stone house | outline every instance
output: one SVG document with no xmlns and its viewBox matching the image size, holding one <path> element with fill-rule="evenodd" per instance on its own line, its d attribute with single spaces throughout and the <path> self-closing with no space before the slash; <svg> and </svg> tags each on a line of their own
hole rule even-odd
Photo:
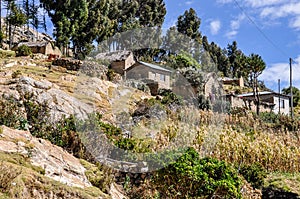
<svg viewBox="0 0 300 199">
<path fill-rule="evenodd" d="M 95 58 L 99 60 L 108 61 L 110 64 L 111 69 L 117 73 L 123 76 L 125 73 L 125 71 L 136 63 L 134 57 L 133 52 L 129 51 L 114 51 L 116 52 L 101 53 L 97 54 Z"/>
<path fill-rule="evenodd" d="M 45 41 L 41 42 L 21 42 L 16 45 L 16 46 L 12 49 L 16 51 L 20 46 L 24 45 L 28 46 L 31 50 L 31 52 L 37 54 L 35 53 L 40 53 L 46 55 L 56 55 L 61 56 L 62 54 L 58 47 L 55 46 L 52 42 L 48 41 Z"/>
<path fill-rule="evenodd" d="M 138 61 L 133 65 L 125 70 L 124 77 L 130 79 L 144 80 L 145 81 L 151 82 L 151 80 L 158 83 L 158 88 L 163 88 L 170 89 L 171 87 L 171 77 L 172 71 L 161 66 L 156 65 L 139 61 Z"/>
<path fill-rule="evenodd" d="M 164 88 L 169 89 L 171 88 L 171 77 L 172 71 L 168 69 L 158 65 L 135 60 L 133 52 L 129 51 L 114 51 L 116 52 L 100 53 L 94 57 L 98 60 L 108 61 L 112 70 L 122 76 L 124 80 L 129 79 L 133 79 L 142 81 L 146 83 L 150 88 L 152 94 L 155 95 L 160 88 Z"/>
<path fill-rule="evenodd" d="M 262 91 L 264 92 L 259 92 L 260 106 L 260 111 L 263 112 L 271 112 L 271 111 L 278 114 L 279 113 L 288 115 L 290 112 L 290 97 L 285 95 L 274 92 L 266 91 Z M 253 93 L 247 93 L 238 95 L 230 94 L 226 95 L 226 100 L 231 103 L 231 107 L 244 107 L 249 109 L 250 110 L 255 111 L 256 107 L 254 103 L 254 98 Z"/>
</svg>

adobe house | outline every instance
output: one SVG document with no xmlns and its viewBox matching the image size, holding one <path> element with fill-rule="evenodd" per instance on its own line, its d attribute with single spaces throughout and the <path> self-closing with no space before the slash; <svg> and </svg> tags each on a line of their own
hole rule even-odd
<svg viewBox="0 0 300 199">
<path fill-rule="evenodd" d="M 99 60 L 106 60 L 110 62 L 110 66 L 112 70 L 113 70 L 117 73 L 123 76 L 125 71 L 130 67 L 135 64 L 135 61 L 133 53 L 130 51 L 114 51 L 116 52 L 101 53 L 97 54 L 95 58 Z"/>
<path fill-rule="evenodd" d="M 133 65 L 125 70 L 124 77 L 124 78 L 142 80 L 147 81 L 151 80 L 158 83 L 158 89 L 161 88 L 170 89 L 171 87 L 171 77 L 172 71 L 161 66 L 156 65 L 139 61 Z"/>
<path fill-rule="evenodd" d="M 52 42 L 48 41 L 45 41 L 41 42 L 21 42 L 12 49 L 15 51 L 21 46 L 24 45 L 28 46 L 31 50 L 32 53 L 40 53 L 46 55 L 56 55 L 61 56 L 62 53 L 61 52 L 58 47 L 55 46 Z"/>
<path fill-rule="evenodd" d="M 114 51 L 116 52 L 101 53 L 96 55 L 95 58 L 99 60 L 108 61 L 110 62 L 110 66 L 113 71 L 122 75 L 124 80 L 129 79 L 134 79 L 144 81 L 150 88 L 152 95 L 156 95 L 158 89 L 161 88 L 171 89 L 171 75 L 172 71 L 161 66 L 153 64 L 143 62 L 139 61 L 136 61 L 134 57 L 133 52 L 129 51 Z"/>
<path fill-rule="evenodd" d="M 288 115 L 290 112 L 290 97 L 286 95 L 281 94 L 274 92 L 266 91 L 262 91 L 264 92 L 259 92 L 260 106 L 260 111 L 263 112 L 267 112 L 271 111 L 275 113 L 279 113 Z M 240 101 L 243 100 L 244 102 L 244 106 L 250 109 L 251 110 L 255 111 L 254 97 L 252 91 L 251 93 L 247 93 L 238 95 L 234 98 L 232 96 L 231 101 L 232 99 L 231 103 L 234 107 L 233 103 L 237 106 L 241 105 Z"/>
</svg>

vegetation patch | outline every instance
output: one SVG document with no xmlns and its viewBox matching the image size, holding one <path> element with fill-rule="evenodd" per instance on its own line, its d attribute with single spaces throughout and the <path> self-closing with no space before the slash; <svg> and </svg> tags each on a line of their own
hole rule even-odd
<svg viewBox="0 0 300 199">
<path fill-rule="evenodd" d="M 264 188 L 268 188 L 269 187 L 274 188 L 278 190 L 281 190 L 285 192 L 289 192 L 297 194 L 299 197 L 300 195 L 300 174 L 298 173 L 285 173 L 273 172 L 275 173 L 270 173 L 264 181 Z"/>
</svg>

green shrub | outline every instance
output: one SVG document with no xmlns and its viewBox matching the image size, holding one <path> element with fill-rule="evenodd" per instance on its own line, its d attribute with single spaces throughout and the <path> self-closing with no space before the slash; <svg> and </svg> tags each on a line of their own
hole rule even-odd
<svg viewBox="0 0 300 199">
<path fill-rule="evenodd" d="M 0 47 L 2 47 L 2 43 L 4 38 L 5 38 L 5 34 L 1 31 L 0 32 Z"/>
<path fill-rule="evenodd" d="M 251 185 L 255 188 L 261 188 L 264 182 L 264 180 L 267 176 L 267 172 L 266 171 L 262 166 L 262 165 L 258 163 L 255 163 L 251 165 L 242 165 L 239 172 L 247 181 L 247 182 L 251 183 Z"/>
<path fill-rule="evenodd" d="M 19 70 L 15 71 L 12 73 L 12 78 L 16 78 L 20 76 L 21 75 L 22 75 L 21 71 Z"/>
<path fill-rule="evenodd" d="M 172 104 L 181 105 L 183 104 L 183 100 L 181 96 L 177 95 L 173 92 L 171 91 L 173 90 L 164 89 L 160 89 L 158 92 L 159 95 L 163 96 L 162 100 L 161 101 L 162 104 L 170 105 Z"/>
<path fill-rule="evenodd" d="M 274 124 L 279 122 L 279 115 L 273 112 L 262 112 L 259 114 L 259 118 L 263 121 L 267 123 L 274 123 Z"/>
<path fill-rule="evenodd" d="M 165 198 L 197 198 L 201 197 L 214 198 L 240 198 L 241 196 L 240 190 L 241 182 L 236 171 L 225 163 L 224 161 L 219 161 L 212 158 L 208 158 L 200 159 L 199 155 L 193 148 L 189 148 L 184 155 L 179 158 L 176 162 L 159 171 L 155 180 L 158 185 L 160 194 Z"/>
<path fill-rule="evenodd" d="M 4 125 L 12 128 L 24 130 L 26 129 L 26 126 L 27 122 L 22 113 L 21 109 L 21 105 L 18 100 L 17 100 L 12 97 L 8 97 L 6 98 L 3 94 L 2 97 L 0 101 L 0 125 Z"/>
<path fill-rule="evenodd" d="M 197 98 L 198 104 L 199 109 L 204 110 L 210 110 L 212 108 L 211 105 L 210 101 L 202 94 L 199 94 Z"/>
<path fill-rule="evenodd" d="M 85 168 L 86 169 L 85 174 L 92 185 L 98 188 L 102 191 L 106 193 L 109 193 L 110 189 L 110 186 L 113 181 L 113 174 L 112 169 L 107 166 L 101 164 L 97 162 L 96 164 L 92 164 L 84 160 L 80 160 L 80 162 Z"/>
<path fill-rule="evenodd" d="M 17 52 L 17 56 L 28 56 L 32 54 L 31 50 L 28 46 L 24 45 L 22 45 L 18 47 Z"/>
</svg>

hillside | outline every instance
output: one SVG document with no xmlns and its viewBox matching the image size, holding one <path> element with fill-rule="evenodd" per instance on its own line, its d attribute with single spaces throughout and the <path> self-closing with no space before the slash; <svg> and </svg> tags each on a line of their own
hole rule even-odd
<svg viewBox="0 0 300 199">
<path fill-rule="evenodd" d="M 250 198 L 259 198 L 275 193 L 289 197 L 299 195 L 299 183 L 300 156 L 298 136 L 298 124 L 283 116 L 277 119 L 267 114 L 258 117 L 245 110 L 237 110 L 229 115 L 210 111 L 196 110 L 180 103 L 175 95 L 165 94 L 159 97 L 152 97 L 149 93 L 126 86 L 120 80 L 108 81 L 106 67 L 91 61 L 85 71 L 94 74 L 97 68 L 97 75 L 90 76 L 55 65 L 50 62 L 40 58 L 33 59 L 29 57 L 12 57 L 1 60 L 0 71 L 1 113 L 0 117 L 1 127 L 0 150 L 2 165 L 1 190 L 3 198 L 25 198 L 29 197 L 42 198 L 120 198 L 125 195 L 130 198 L 166 198 L 199 197 L 193 190 L 203 190 L 199 196 L 226 196 Z M 132 155 L 113 163 L 104 161 L 109 155 L 112 145 L 133 152 Z M 144 169 L 142 173 L 136 173 L 135 168 L 125 172 L 124 165 L 128 164 L 134 167 L 136 159 L 148 162 L 139 169 Z M 154 153 L 164 155 L 155 161 L 148 159 L 146 154 Z M 88 133 L 90 128 L 94 132 L 103 132 L 106 138 Z M 211 176 L 205 185 L 200 183 L 205 175 Z M 180 147 L 192 147 L 192 151 L 180 152 Z M 222 172 L 225 176 L 218 178 L 210 172 Z M 79 136 L 81 131 L 86 132 L 86 137 Z M 196 170 L 201 164 L 204 170 Z M 208 184 L 215 192 L 207 189 Z M 164 168 L 159 164 L 164 160 Z M 102 117 L 93 116 L 96 112 Z M 96 146 L 95 141 L 103 143 Z M 108 145 L 106 139 L 113 143 Z M 228 184 L 220 186 L 223 181 Z M 124 126 L 131 125 L 131 129 Z M 104 157 L 94 159 L 100 155 Z M 124 190 L 120 192 L 120 185 Z M 166 161 L 165 156 L 171 159 Z M 99 162 L 105 163 L 102 167 Z M 213 159 L 201 159 L 205 157 Z M 187 167 L 190 163 L 193 167 Z M 87 143 L 86 138 L 90 139 Z"/>
</svg>

